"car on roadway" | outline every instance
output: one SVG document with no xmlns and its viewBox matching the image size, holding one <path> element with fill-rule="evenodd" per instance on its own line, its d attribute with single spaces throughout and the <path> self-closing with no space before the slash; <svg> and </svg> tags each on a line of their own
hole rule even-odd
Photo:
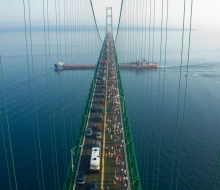
<svg viewBox="0 0 220 190">
<path fill-rule="evenodd" d="M 103 115 L 99 115 L 97 119 L 98 122 L 103 122 Z"/>
<path fill-rule="evenodd" d="M 105 93 L 102 93 L 100 94 L 101 98 L 105 98 Z"/>
<path fill-rule="evenodd" d="M 84 184 L 84 171 L 79 171 L 78 173 L 77 180 L 77 184 L 81 184 L 79 185 Z"/>
<path fill-rule="evenodd" d="M 96 182 L 92 181 L 90 184 L 90 190 L 97 190 L 97 186 Z"/>
<path fill-rule="evenodd" d="M 100 102 L 102 104 L 106 103 L 105 102 L 104 99 L 101 99 Z"/>
<path fill-rule="evenodd" d="M 104 112 L 104 106 L 99 106 L 99 111 Z"/>
<path fill-rule="evenodd" d="M 91 109 L 92 111 L 96 111 L 97 110 L 95 105 L 93 105 Z"/>
<path fill-rule="evenodd" d="M 90 127 L 88 127 L 86 131 L 86 135 L 87 137 L 91 137 L 92 135 L 92 128 Z"/>
<path fill-rule="evenodd" d="M 102 129 L 102 125 L 100 124 L 95 124 L 95 127 L 97 131 L 101 131 Z"/>
<path fill-rule="evenodd" d="M 97 132 L 96 134 L 96 138 L 101 139 L 102 137 L 102 132 Z"/>
<path fill-rule="evenodd" d="M 94 147 L 96 147 L 101 148 L 101 141 L 96 141 Z"/>
</svg>

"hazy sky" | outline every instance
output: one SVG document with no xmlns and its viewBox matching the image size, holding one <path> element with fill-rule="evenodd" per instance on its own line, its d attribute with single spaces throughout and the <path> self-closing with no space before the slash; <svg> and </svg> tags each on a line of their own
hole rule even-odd
<svg viewBox="0 0 220 190">
<path fill-rule="evenodd" d="M 193 28 L 200 30 L 207 30 L 220 31 L 220 0 L 194 0 L 193 9 Z M 0 27 L 8 26 L 13 25 L 18 25 L 23 26 L 23 0 L 0 0 Z M 98 25 L 105 25 L 105 21 L 106 7 L 113 7 L 113 18 L 114 16 L 113 24 L 117 25 L 120 8 L 121 0 L 92 0 L 97 20 Z M 169 27 L 182 27 L 181 19 L 182 21 L 183 4 L 184 0 L 169 0 Z M 42 16 L 42 0 L 29 0 L 32 7 L 32 19 L 36 25 L 43 25 L 42 20 L 38 19 Z M 189 20 L 189 18 L 190 4 L 191 0 L 186 0 L 187 4 L 186 15 L 186 20 Z M 161 0 L 156 0 L 157 8 L 156 13 L 161 14 Z M 53 4 L 55 0 L 47 0 L 52 4 Z M 164 0 L 164 4 L 166 4 L 167 0 Z M 50 8 L 53 12 L 54 7 Z M 145 1 L 150 2 L 150 0 L 145 0 Z M 162 18 L 159 15 L 158 18 Z M 151 0 L 153 2 L 154 0 Z"/>
<path fill-rule="evenodd" d="M 211 30 L 220 31 L 220 0 L 194 0 L 193 3 L 193 28 L 200 30 Z M 93 0 L 93 3 L 94 7 L 97 17 L 97 22 L 100 23 L 105 22 L 105 17 L 101 15 L 105 15 L 105 11 L 105 7 L 110 6 L 108 7 L 113 7 L 114 25 L 118 22 L 118 18 L 120 10 L 121 0 Z M 172 27 L 178 27 L 182 28 L 182 24 L 183 10 L 184 0 L 169 0 L 169 26 Z M 156 13 L 158 13 L 158 20 L 162 19 L 161 18 L 161 4 L 162 0 L 155 0 L 156 4 Z M 189 21 L 191 0 L 186 0 L 186 20 Z M 167 1 L 165 0 L 164 1 L 164 8 L 165 10 L 166 6 Z M 149 4 L 150 0 L 145 0 Z M 154 0 L 151 0 L 152 4 Z"/>
</svg>

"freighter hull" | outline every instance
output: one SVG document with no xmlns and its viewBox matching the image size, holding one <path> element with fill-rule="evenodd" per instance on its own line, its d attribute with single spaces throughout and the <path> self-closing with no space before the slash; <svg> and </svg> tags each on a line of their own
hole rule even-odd
<svg viewBox="0 0 220 190">
<path fill-rule="evenodd" d="M 54 64 L 54 68 L 57 69 L 69 70 L 80 69 L 94 69 L 97 67 L 94 65 L 59 65 L 59 66 L 56 64 Z"/>
<path fill-rule="evenodd" d="M 84 69 L 95 69 L 96 67 L 96 65 L 64 65 L 63 62 L 59 62 L 59 64 L 54 64 L 54 69 L 65 70 Z M 154 63 L 147 64 L 143 65 L 144 64 L 140 65 L 139 65 L 131 63 L 132 64 L 129 64 L 119 65 L 119 68 L 124 69 L 154 69 L 158 67 L 158 64 Z"/>
<path fill-rule="evenodd" d="M 156 63 L 155 65 L 151 65 L 141 66 L 137 66 L 127 65 L 123 65 L 119 66 L 119 68 L 124 69 L 154 69 L 158 67 L 158 66 Z"/>
</svg>

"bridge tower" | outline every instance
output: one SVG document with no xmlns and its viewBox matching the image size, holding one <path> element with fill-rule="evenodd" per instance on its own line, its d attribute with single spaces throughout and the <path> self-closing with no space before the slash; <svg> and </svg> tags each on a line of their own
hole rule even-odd
<svg viewBox="0 0 220 190">
<path fill-rule="evenodd" d="M 113 33 L 113 27 L 112 12 L 112 7 L 106 7 L 106 36 L 107 34 L 107 33 L 111 32 L 112 35 Z"/>
</svg>

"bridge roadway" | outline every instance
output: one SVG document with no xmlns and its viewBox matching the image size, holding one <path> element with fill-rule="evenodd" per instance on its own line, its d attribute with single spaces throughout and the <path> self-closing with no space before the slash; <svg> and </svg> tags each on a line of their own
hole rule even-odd
<svg viewBox="0 0 220 190">
<path fill-rule="evenodd" d="M 108 34 L 104 41 L 104 48 L 101 57 L 99 69 L 96 83 L 94 93 L 92 99 L 91 109 L 88 120 L 87 127 L 92 127 L 92 136 L 88 137 L 85 134 L 84 141 L 78 168 L 77 175 L 79 171 L 84 171 L 85 174 L 84 179 L 85 183 L 82 185 L 77 184 L 77 176 L 76 176 L 73 188 L 77 190 L 90 189 L 90 182 L 95 181 L 97 185 L 97 189 L 127 189 L 129 186 L 129 177 L 127 173 L 126 156 L 126 151 L 123 145 L 123 126 L 121 120 L 122 118 L 121 111 L 116 68 L 115 61 L 114 51 L 114 47 L 111 34 Z M 101 165 L 99 172 L 90 172 L 90 166 L 91 150 L 94 145 L 96 141 L 101 141 Z M 98 124 L 102 126 L 102 137 L 98 138 L 96 137 Z"/>
</svg>

